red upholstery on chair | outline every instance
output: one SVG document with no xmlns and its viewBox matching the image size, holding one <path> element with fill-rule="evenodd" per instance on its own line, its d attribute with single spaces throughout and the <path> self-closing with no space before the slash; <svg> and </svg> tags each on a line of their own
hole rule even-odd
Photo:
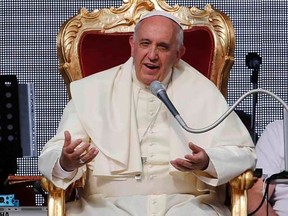
<svg viewBox="0 0 288 216">
<path fill-rule="evenodd" d="M 99 72 L 117 65 L 124 63 L 129 58 L 131 53 L 130 49 L 129 40 L 131 33 L 114 33 L 106 34 L 99 31 L 86 31 L 79 42 L 79 53 L 81 70 L 84 77 L 91 75 L 91 74 Z"/>
<path fill-rule="evenodd" d="M 129 40 L 131 33 L 112 33 L 108 34 L 97 31 L 86 31 L 81 38 L 78 45 L 81 69 L 83 76 L 88 76 L 94 73 L 99 72 L 117 65 L 124 63 L 131 55 Z M 214 48 L 214 42 L 211 33 L 208 28 L 195 26 L 193 29 L 185 30 L 184 37 L 184 43 L 186 48 L 186 52 L 183 59 L 206 76 L 209 77 L 211 71 Z"/>
<path fill-rule="evenodd" d="M 190 30 L 186 30 L 184 33 L 184 44 L 186 48 L 186 51 L 182 59 L 192 66 L 204 75 L 209 78 L 211 72 L 212 64 L 214 49 L 215 46 L 211 31 L 207 29 L 209 28 L 195 26 L 195 27 Z M 198 42 L 201 41 L 201 43 Z"/>
</svg>

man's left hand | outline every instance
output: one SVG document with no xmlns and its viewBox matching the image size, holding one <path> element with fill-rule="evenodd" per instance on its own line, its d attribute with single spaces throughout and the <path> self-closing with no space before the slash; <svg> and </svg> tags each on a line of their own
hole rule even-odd
<svg viewBox="0 0 288 216">
<path fill-rule="evenodd" d="M 209 162 L 209 158 L 205 150 L 198 146 L 190 142 L 189 144 L 189 148 L 193 151 L 191 152 L 193 153 L 185 155 L 184 159 L 180 158 L 170 161 L 171 164 L 177 169 L 184 172 L 196 170 L 205 170 L 208 166 Z"/>
</svg>

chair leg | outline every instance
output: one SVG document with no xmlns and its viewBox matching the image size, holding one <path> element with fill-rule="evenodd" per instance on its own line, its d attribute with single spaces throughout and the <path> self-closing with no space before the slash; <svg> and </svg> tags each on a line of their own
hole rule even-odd
<svg viewBox="0 0 288 216">
<path fill-rule="evenodd" d="M 65 216 L 65 204 L 64 195 L 65 191 L 63 190 L 57 190 L 50 193 L 48 197 L 48 216 Z"/>
<path fill-rule="evenodd" d="M 234 188 L 232 188 L 232 198 L 231 196 L 232 202 L 232 208 L 231 210 L 232 216 L 247 216 L 247 191 L 245 190 L 238 190 Z"/>
<path fill-rule="evenodd" d="M 51 182 L 49 182 L 44 176 L 41 180 L 42 186 L 48 193 L 48 198 L 47 202 L 48 210 L 48 216 L 65 216 L 65 190 L 62 189 L 57 187 Z"/>
<path fill-rule="evenodd" d="M 231 195 L 231 201 L 232 207 L 231 212 L 232 210 L 232 216 L 247 216 L 247 201 L 248 203 L 247 196 L 247 190 L 251 188 L 257 178 L 254 177 L 254 174 L 252 170 L 247 170 L 247 171 L 236 177 L 229 182 L 230 184 L 232 194 Z"/>
</svg>

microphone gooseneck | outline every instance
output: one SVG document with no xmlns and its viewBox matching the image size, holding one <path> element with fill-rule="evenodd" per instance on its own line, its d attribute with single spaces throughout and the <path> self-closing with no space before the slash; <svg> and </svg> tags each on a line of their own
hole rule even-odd
<svg viewBox="0 0 288 216">
<path fill-rule="evenodd" d="M 157 81 L 153 81 L 150 86 L 150 89 L 152 93 L 153 94 L 159 98 L 167 107 L 170 111 L 171 113 L 171 108 L 172 106 L 176 110 L 177 114 L 173 113 L 172 114 L 183 128 L 184 129 L 189 132 L 197 134 L 206 132 L 214 128 L 220 124 L 235 108 L 238 104 L 248 96 L 255 93 L 263 93 L 271 96 L 275 99 L 280 103 L 281 103 L 284 108 L 288 111 L 288 105 L 279 97 L 273 93 L 263 89 L 254 89 L 248 92 L 243 95 L 225 112 L 220 118 L 210 125 L 206 127 L 198 129 L 194 129 L 187 126 L 185 122 L 179 114 L 174 106 L 169 99 L 164 86 L 161 82 Z"/>
</svg>

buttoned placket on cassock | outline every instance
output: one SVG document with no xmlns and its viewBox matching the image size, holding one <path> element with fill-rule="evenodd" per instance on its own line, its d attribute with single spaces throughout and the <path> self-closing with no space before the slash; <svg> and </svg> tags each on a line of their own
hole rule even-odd
<svg viewBox="0 0 288 216">
<path fill-rule="evenodd" d="M 136 80 L 134 75 L 133 88 L 134 98 L 139 139 L 140 143 L 143 172 L 141 176 L 135 177 L 139 181 L 152 181 L 157 178 L 169 175 L 169 141 L 168 143 L 169 136 L 167 136 L 169 128 L 167 123 L 168 119 L 167 114 L 169 114 L 167 110 L 160 100 L 151 93 L 148 87 L 143 85 Z M 148 197 L 147 204 L 148 215 L 163 215 L 166 204 L 166 196 L 164 195 L 153 194 Z M 162 84 L 167 85 L 171 76 L 171 72 Z"/>
</svg>

